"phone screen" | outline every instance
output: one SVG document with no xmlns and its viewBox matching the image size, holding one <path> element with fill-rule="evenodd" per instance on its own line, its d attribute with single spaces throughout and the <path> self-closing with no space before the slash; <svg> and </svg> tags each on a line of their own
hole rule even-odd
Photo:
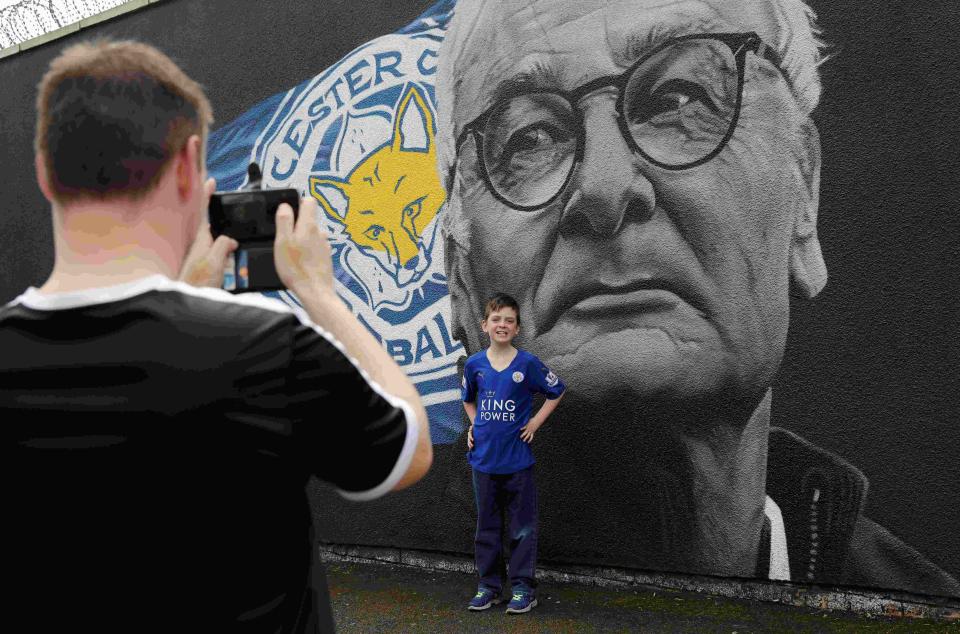
<svg viewBox="0 0 960 634">
<path fill-rule="evenodd" d="M 273 243 L 276 233 L 275 215 L 280 203 L 291 204 L 296 219 L 299 203 L 299 195 L 296 189 L 260 190 L 216 193 L 210 198 L 209 217 L 212 236 L 226 235 L 236 240 L 239 246 L 233 258 L 233 264 L 225 274 L 223 288 L 235 292 L 281 290 L 284 286 L 276 271 L 273 259 Z"/>
</svg>

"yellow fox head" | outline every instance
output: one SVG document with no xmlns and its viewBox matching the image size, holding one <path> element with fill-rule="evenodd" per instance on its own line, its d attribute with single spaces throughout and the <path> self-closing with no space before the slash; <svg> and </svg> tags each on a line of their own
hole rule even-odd
<svg viewBox="0 0 960 634">
<path fill-rule="evenodd" d="M 309 180 L 310 192 L 319 202 L 328 217 L 343 226 L 350 239 L 364 251 L 381 252 L 379 259 L 401 283 L 416 275 L 415 271 L 422 270 L 426 263 L 419 261 L 424 230 L 436 216 L 446 196 L 437 175 L 433 116 L 420 91 L 411 85 L 404 93 L 397 108 L 390 141 L 363 159 L 344 180 L 312 176 Z M 414 149 L 405 148 L 403 122 L 413 114 L 423 123 L 423 137 L 418 134 Z M 337 188 L 347 199 L 347 210 L 341 216 L 322 192 L 327 187 Z"/>
</svg>

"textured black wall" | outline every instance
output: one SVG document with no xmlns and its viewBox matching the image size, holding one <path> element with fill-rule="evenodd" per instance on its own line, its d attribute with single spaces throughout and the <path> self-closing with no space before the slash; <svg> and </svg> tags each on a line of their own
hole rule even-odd
<svg viewBox="0 0 960 634">
<path fill-rule="evenodd" d="M 822 136 L 823 156 L 819 233 L 830 275 L 826 290 L 813 302 L 795 301 L 786 356 L 774 393 L 774 421 L 851 460 L 870 480 L 867 514 L 952 574 L 960 577 L 960 469 L 957 415 L 960 410 L 960 352 L 957 311 L 960 284 L 958 143 L 960 139 L 960 76 L 957 72 L 959 4 L 947 0 L 940 2 L 812 2 L 835 56 L 823 66 L 824 96 L 814 117 Z M 32 158 L 35 86 L 50 59 L 66 44 L 90 36 L 132 37 L 160 46 L 206 87 L 220 126 L 261 100 L 321 71 L 360 43 L 403 26 L 431 3 L 427 1 L 303 1 L 170 0 L 0 62 L 0 157 L 3 209 L 0 215 L 0 301 L 8 301 L 29 285 L 40 285 L 52 267 L 53 253 L 49 214 L 33 180 Z M 361 517 L 363 521 L 342 532 L 360 543 L 380 543 L 400 527 L 384 528 L 376 520 L 380 505 L 410 510 L 405 519 L 416 524 L 416 490 L 364 507 L 338 511 L 338 518 Z M 429 547 L 430 535 L 423 534 L 422 547 Z"/>
<path fill-rule="evenodd" d="M 920 4 L 905 2 L 812 2 L 835 56 L 822 67 L 824 96 L 814 117 L 822 138 L 823 159 L 818 230 L 830 276 L 825 290 L 814 301 L 795 300 L 791 308 L 791 327 L 785 359 L 774 392 L 774 421 L 851 460 L 871 482 L 866 513 L 955 575 L 960 574 L 960 434 L 957 423 L 960 406 L 960 299 L 960 215 L 957 211 L 960 194 L 960 84 L 957 25 L 960 4 L 944 1 Z"/>
</svg>

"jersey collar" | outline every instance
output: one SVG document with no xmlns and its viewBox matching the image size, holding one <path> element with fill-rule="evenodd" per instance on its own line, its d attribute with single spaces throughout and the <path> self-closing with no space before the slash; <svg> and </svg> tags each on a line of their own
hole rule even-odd
<svg viewBox="0 0 960 634">
<path fill-rule="evenodd" d="M 136 296 L 148 291 L 162 288 L 171 282 L 169 278 L 161 274 L 154 274 L 149 276 L 123 283 L 109 286 L 91 288 L 75 291 L 56 293 L 41 293 L 36 287 L 30 287 L 12 302 L 36 310 L 62 310 L 113 302 Z"/>
</svg>

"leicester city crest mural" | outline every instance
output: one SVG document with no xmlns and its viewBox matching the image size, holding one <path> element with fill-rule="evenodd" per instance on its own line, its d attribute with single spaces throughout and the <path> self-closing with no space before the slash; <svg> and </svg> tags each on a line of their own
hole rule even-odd
<svg viewBox="0 0 960 634">
<path fill-rule="evenodd" d="M 264 188 L 294 188 L 317 199 L 321 212 L 320 225 L 331 237 L 338 294 L 415 382 L 427 406 L 434 443 L 452 442 L 462 430 L 456 360 L 463 355 L 463 346 L 451 339 L 450 312 L 438 227 L 445 196 L 436 168 L 436 107 L 433 83 L 439 46 L 453 3 L 439 3 L 404 29 L 360 46 L 329 69 L 282 94 L 271 97 L 210 136 L 209 165 L 221 191 L 243 186 L 248 162 L 257 161 L 263 168 Z M 286 291 L 270 294 L 294 305 L 297 298 Z"/>
</svg>

